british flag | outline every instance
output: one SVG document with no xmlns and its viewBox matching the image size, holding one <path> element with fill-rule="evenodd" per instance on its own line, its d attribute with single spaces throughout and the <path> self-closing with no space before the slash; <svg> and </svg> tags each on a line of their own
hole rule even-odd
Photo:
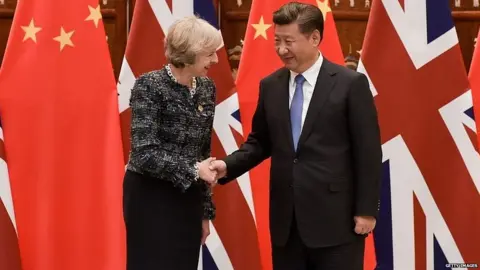
<svg viewBox="0 0 480 270">
<path fill-rule="evenodd" d="M 160 68 L 166 63 L 163 40 L 168 29 L 175 19 L 194 14 L 205 19 L 218 28 L 216 12 L 212 1 L 198 0 L 137 0 L 134 9 L 134 14 L 128 40 L 125 57 L 123 62 L 118 84 L 119 98 L 124 144 L 125 161 L 127 160 L 129 149 L 129 137 L 130 111 L 129 107 L 130 92 L 136 78 L 143 73 Z M 253 270 L 261 268 L 254 214 L 253 200 L 248 173 L 237 179 L 236 183 L 223 186 L 217 186 L 214 191 L 214 198 L 217 208 L 217 217 L 211 226 L 211 234 L 202 250 L 199 269 L 238 269 Z M 214 80 L 217 87 L 217 103 L 214 121 L 214 133 L 212 137 L 212 156 L 220 158 L 238 149 L 238 145 L 243 141 L 238 99 L 225 48 L 218 50 L 219 64 L 215 65 L 209 72 L 209 76 Z"/>
<path fill-rule="evenodd" d="M 16 231 L 16 226 L 14 209 L 10 184 L 7 165 L 3 139 L 3 131 L 0 126 L 0 233 L 1 237 L 0 246 L 0 269 L 19 270 L 21 269 L 21 264 Z"/>
<path fill-rule="evenodd" d="M 480 242 L 480 156 L 477 149 L 476 130 L 472 112 L 472 98 L 453 20 L 448 0 L 382 0 L 373 2 L 359 69 L 369 77 L 379 116 L 383 146 L 384 174 L 379 221 L 374 234 L 378 261 L 377 269 L 468 269 L 480 263 L 480 253 L 478 249 Z"/>
</svg>

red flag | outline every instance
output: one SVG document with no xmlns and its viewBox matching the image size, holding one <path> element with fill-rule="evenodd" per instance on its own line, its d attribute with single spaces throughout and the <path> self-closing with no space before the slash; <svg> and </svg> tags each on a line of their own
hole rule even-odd
<svg viewBox="0 0 480 270">
<path fill-rule="evenodd" d="M 197 0 L 161 0 L 157 1 L 137 0 L 135 6 L 131 29 L 118 84 L 120 108 L 125 152 L 125 161 L 127 160 L 130 144 L 130 121 L 131 115 L 129 105 L 131 89 L 136 78 L 146 72 L 162 68 L 166 64 L 163 41 L 167 30 L 177 17 L 195 14 L 208 21 L 218 29 L 213 1 Z M 225 269 L 254 270 L 261 269 L 255 222 L 253 214 L 253 205 L 248 174 L 235 182 L 224 186 L 217 185 L 214 190 L 214 200 L 217 210 L 217 215 L 203 251 L 203 269 Z M 238 119 L 238 99 L 225 48 L 220 48 L 217 52 L 219 60 L 219 64 L 213 65 L 208 74 L 216 84 L 217 92 L 217 101 L 212 140 L 212 157 L 221 158 L 237 149 L 239 144 L 243 142 L 241 134 L 241 125 Z"/>
<path fill-rule="evenodd" d="M 322 53 L 326 58 L 335 63 L 341 65 L 345 64 L 344 57 L 338 35 L 329 0 L 316 0 L 315 2 L 321 11 L 324 17 L 324 28 L 323 39 L 320 44 L 320 49 Z M 304 1 L 308 3 L 315 4 L 313 0 L 309 1 Z"/>
<path fill-rule="evenodd" d="M 473 56 L 469 73 L 469 80 L 471 88 L 473 100 L 474 109 L 476 124 L 477 127 L 480 127 L 480 47 L 476 44 L 480 42 L 480 29 L 476 40 L 475 50 Z M 477 128 L 478 147 L 480 147 L 480 132 Z"/>
<path fill-rule="evenodd" d="M 475 147 L 475 122 L 471 117 L 472 101 L 457 35 L 448 0 L 417 0 L 387 1 L 373 1 L 358 70 L 369 76 L 378 112 L 382 141 L 384 175 L 379 218 L 375 232 L 378 269 L 438 269 L 464 267 L 455 263 L 479 263 L 478 244 L 480 240 L 480 212 L 477 208 L 480 204 L 480 156 Z"/>
<path fill-rule="evenodd" d="M 244 136 L 248 136 L 251 130 L 251 121 L 257 104 L 259 83 L 261 79 L 283 66 L 274 48 L 273 12 L 290 1 L 286 0 L 254 0 L 251 7 L 240 64 L 237 77 L 237 85 L 241 111 Z M 269 224 L 269 173 L 270 159 L 250 171 L 251 182 L 254 199 L 260 249 L 262 256 L 262 264 L 264 269 L 272 269 Z M 338 64 L 344 65 L 344 60 L 330 6 L 328 0 L 304 0 L 300 2 L 317 5 L 323 13 L 325 22 L 323 39 L 320 45 L 320 49 L 324 57 Z"/>
<path fill-rule="evenodd" d="M 23 270 L 51 270 L 124 269 L 124 235 L 122 213 L 122 182 L 124 171 L 116 87 L 98 1 L 91 0 L 66 1 L 62 0 L 25 0 L 18 3 L 0 75 L 0 110 L 5 137 L 5 149 L 7 156 Z"/>
</svg>

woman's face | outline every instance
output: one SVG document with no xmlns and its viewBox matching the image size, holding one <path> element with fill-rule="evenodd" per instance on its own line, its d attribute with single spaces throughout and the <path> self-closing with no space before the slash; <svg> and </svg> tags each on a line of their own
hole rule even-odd
<svg viewBox="0 0 480 270">
<path fill-rule="evenodd" d="M 195 63 L 193 65 L 187 66 L 187 67 L 194 77 L 202 77 L 206 76 L 210 67 L 215 64 L 218 63 L 218 57 L 216 51 L 216 47 L 215 49 L 211 49 L 203 51 L 196 55 Z"/>
</svg>

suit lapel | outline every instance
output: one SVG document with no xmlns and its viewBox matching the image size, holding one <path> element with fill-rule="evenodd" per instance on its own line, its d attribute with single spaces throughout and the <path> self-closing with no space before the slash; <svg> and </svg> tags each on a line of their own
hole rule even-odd
<svg viewBox="0 0 480 270">
<path fill-rule="evenodd" d="M 317 116 L 323 107 L 329 95 L 333 88 L 335 81 L 335 71 L 332 70 L 330 62 L 328 60 L 324 59 L 316 82 L 313 94 L 308 109 L 306 117 L 299 140 L 297 152 L 299 151 L 301 147 L 304 142 L 308 137 L 312 131 L 313 125 Z"/>
<path fill-rule="evenodd" d="M 285 119 L 282 124 L 283 129 L 286 133 L 286 137 L 290 147 L 293 151 L 293 139 L 291 129 L 291 123 L 289 105 L 289 84 L 290 74 L 289 70 L 285 68 L 278 77 L 278 88 L 279 90 L 278 99 L 277 99 L 279 103 L 278 107 L 280 111 L 279 112 L 281 119 Z"/>
</svg>

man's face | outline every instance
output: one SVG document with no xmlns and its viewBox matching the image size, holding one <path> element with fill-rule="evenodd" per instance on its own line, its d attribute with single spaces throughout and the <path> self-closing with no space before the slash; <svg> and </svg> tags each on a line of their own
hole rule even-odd
<svg viewBox="0 0 480 270">
<path fill-rule="evenodd" d="M 312 64 L 312 60 L 315 59 L 318 52 L 318 47 L 320 36 L 319 32 L 316 29 L 311 35 L 307 35 L 300 32 L 299 27 L 297 23 L 293 23 L 286 25 L 275 25 L 275 47 L 276 51 L 286 68 L 295 72 L 300 73 L 304 72 Z"/>
</svg>

